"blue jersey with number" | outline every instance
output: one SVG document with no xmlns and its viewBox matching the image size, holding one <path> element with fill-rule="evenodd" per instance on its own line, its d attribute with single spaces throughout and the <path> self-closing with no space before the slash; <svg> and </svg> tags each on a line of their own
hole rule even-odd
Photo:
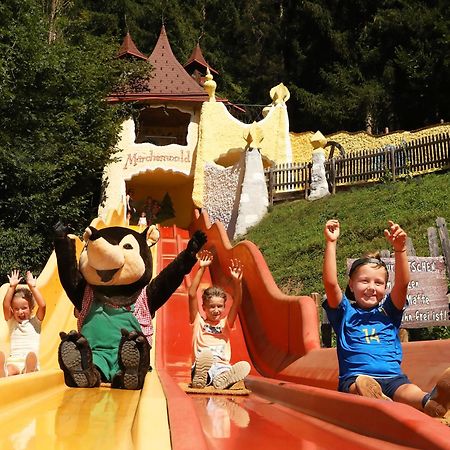
<svg viewBox="0 0 450 450">
<path fill-rule="evenodd" d="M 397 333 L 402 320 L 403 310 L 398 310 L 392 302 L 390 295 L 378 306 L 367 310 L 362 309 L 351 303 L 344 294 L 341 302 L 337 308 L 331 308 L 326 300 L 323 304 L 331 324 L 337 336 L 337 352 L 339 364 L 339 377 L 342 381 L 350 376 L 367 375 L 374 377 L 389 377 L 403 374 L 400 367 L 402 356 L 402 347 Z"/>
</svg>

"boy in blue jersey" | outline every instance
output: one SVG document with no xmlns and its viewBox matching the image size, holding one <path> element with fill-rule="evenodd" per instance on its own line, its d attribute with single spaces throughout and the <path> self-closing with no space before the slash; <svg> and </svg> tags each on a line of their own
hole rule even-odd
<svg viewBox="0 0 450 450">
<path fill-rule="evenodd" d="M 348 286 L 343 294 L 338 284 L 336 258 L 336 246 L 340 231 L 339 222 L 335 219 L 327 221 L 324 232 L 326 242 L 323 267 L 323 280 L 327 299 L 323 305 L 337 337 L 337 352 L 339 363 L 339 391 L 352 393 L 368 397 L 392 400 L 408 404 L 434 417 L 442 417 L 446 414 L 450 401 L 450 367 L 445 371 L 431 393 L 425 393 L 416 385 L 412 384 L 406 375 L 401 371 L 402 350 L 398 334 L 406 301 L 407 289 L 410 278 L 409 264 L 406 252 L 406 232 L 398 225 L 390 220 L 384 234 L 393 247 L 395 256 L 395 281 L 390 293 L 385 296 L 388 277 L 386 266 L 377 255 L 368 255 L 355 261 L 350 268 Z"/>
</svg>

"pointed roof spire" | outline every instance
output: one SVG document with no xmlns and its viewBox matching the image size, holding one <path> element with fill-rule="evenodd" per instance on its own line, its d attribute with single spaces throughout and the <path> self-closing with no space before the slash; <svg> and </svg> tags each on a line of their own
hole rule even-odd
<svg viewBox="0 0 450 450">
<path fill-rule="evenodd" d="M 193 50 L 189 59 L 184 65 L 185 70 L 189 73 L 193 73 L 196 70 L 203 69 L 202 72 L 205 73 L 207 68 L 214 74 L 218 75 L 218 72 L 210 66 L 206 61 L 202 53 L 199 42 L 198 41 Z"/>
<path fill-rule="evenodd" d="M 209 100 L 209 96 L 199 83 L 186 71 L 173 54 L 166 32 L 164 25 L 162 26 L 158 40 L 151 54 L 146 60 L 151 64 L 152 69 L 148 77 L 140 82 L 138 89 L 130 86 L 122 91 L 113 93 L 108 98 L 108 102 L 135 101 L 155 101 L 159 102 L 163 101 L 186 102 L 204 102 Z M 217 101 L 226 102 L 226 99 L 217 99 Z M 130 54 L 126 52 L 122 54 Z"/>
<path fill-rule="evenodd" d="M 134 42 L 129 32 L 127 32 L 127 33 L 118 52 L 117 56 L 118 58 L 122 58 L 127 56 L 130 55 L 140 59 L 146 60 L 147 58 L 146 56 L 139 51 Z"/>
<path fill-rule="evenodd" d="M 152 53 L 147 59 L 153 67 L 150 77 L 146 83 L 151 96 L 175 96 L 198 97 L 203 101 L 207 100 L 208 96 L 202 88 L 189 75 L 173 54 L 166 32 L 164 25 L 163 25 L 157 42 Z"/>
</svg>

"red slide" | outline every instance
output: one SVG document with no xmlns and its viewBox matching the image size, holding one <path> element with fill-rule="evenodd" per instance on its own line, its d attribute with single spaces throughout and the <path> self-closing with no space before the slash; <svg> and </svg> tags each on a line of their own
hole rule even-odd
<svg viewBox="0 0 450 450">
<path fill-rule="evenodd" d="M 295 297 L 282 294 L 276 286 L 262 255 L 254 244 L 245 240 L 232 248 L 222 224 L 210 225 L 207 215 L 201 214 L 192 222 L 190 233 L 201 228 L 208 236 L 206 247 L 215 255 L 207 279 L 202 280 L 205 286 L 214 283 L 228 289 L 229 260 L 236 257 L 244 264 L 243 301 L 236 329 L 232 335 L 233 362 L 245 359 L 252 364 L 252 372 L 245 382 L 251 393 L 247 396 L 186 394 L 180 385 L 190 381 L 191 328 L 189 324 L 187 290 L 190 280 L 190 275 L 167 304 L 157 313 L 156 346 L 156 365 L 167 400 L 172 448 L 176 450 L 185 449 L 275 449 L 282 446 L 286 449 L 450 449 L 450 429 L 441 423 L 406 405 L 365 398 L 337 392 L 337 362 L 335 349 L 320 349 L 316 307 L 311 297 Z M 404 370 L 412 380 L 426 390 L 431 388 L 439 375 L 450 363 L 450 340 L 404 344 Z M 189 232 L 173 227 L 162 228 L 159 246 L 158 264 L 161 269 L 185 247 L 189 238 Z"/>
</svg>

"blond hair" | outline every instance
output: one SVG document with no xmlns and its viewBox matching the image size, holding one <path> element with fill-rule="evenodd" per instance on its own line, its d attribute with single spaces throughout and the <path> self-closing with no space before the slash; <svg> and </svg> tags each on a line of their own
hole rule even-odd
<svg viewBox="0 0 450 450">
<path fill-rule="evenodd" d="M 372 253 L 366 253 L 360 258 L 354 261 L 350 269 L 348 277 L 350 278 L 363 266 L 369 264 L 374 264 L 377 269 L 381 267 L 385 269 L 386 275 L 386 283 L 387 283 L 389 276 L 387 268 L 385 263 L 381 259 L 380 252 L 376 252 Z M 346 297 L 351 301 L 356 301 L 353 293 L 350 289 L 350 285 L 347 285 L 345 292 Z"/>
<path fill-rule="evenodd" d="M 35 301 L 33 296 L 31 292 L 28 288 L 17 288 L 15 291 L 13 298 L 24 298 L 28 303 L 30 310 L 31 311 L 32 311 L 35 305 Z"/>
<path fill-rule="evenodd" d="M 211 298 L 216 297 L 222 298 L 225 302 L 227 298 L 226 292 L 221 288 L 216 286 L 212 286 L 204 290 L 202 296 L 202 302 L 204 303 L 208 302 Z"/>
</svg>

